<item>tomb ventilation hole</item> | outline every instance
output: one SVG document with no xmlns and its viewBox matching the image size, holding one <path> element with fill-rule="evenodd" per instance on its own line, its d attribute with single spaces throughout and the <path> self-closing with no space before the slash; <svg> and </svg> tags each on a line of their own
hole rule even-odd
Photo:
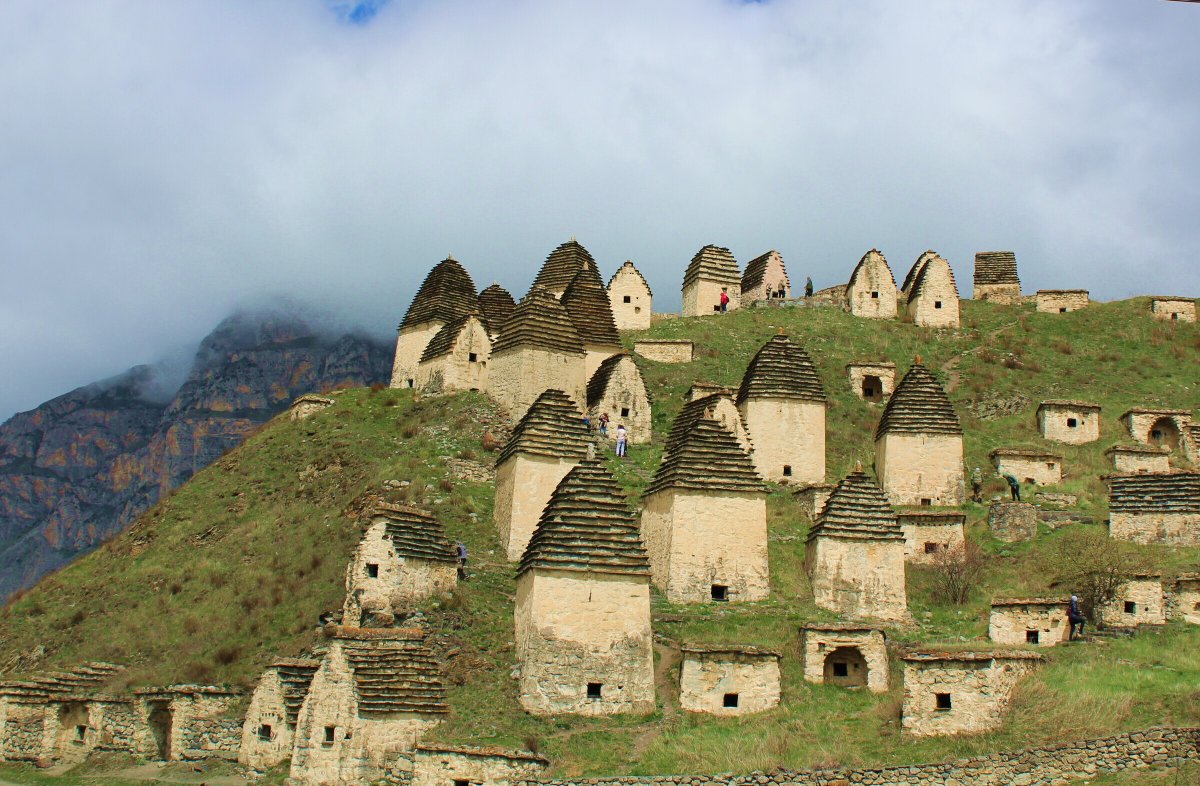
<svg viewBox="0 0 1200 786">
<path fill-rule="evenodd" d="M 640 306 L 635 306 L 634 309 L 635 314 L 640 314 L 641 310 Z"/>
<path fill-rule="evenodd" d="M 784 465 L 782 469 L 782 475 L 789 478 L 792 474 L 792 469 L 791 465 Z"/>
<path fill-rule="evenodd" d="M 621 417 L 629 417 L 630 413 L 630 409 L 627 407 L 623 407 L 620 409 Z"/>
<path fill-rule="evenodd" d="M 1036 483 L 1035 479 L 1032 477 L 1026 477 L 1025 479 L 1024 477 L 1024 482 L 1031 485 Z"/>
<path fill-rule="evenodd" d="M 836 677 L 844 678 L 849 676 L 849 663 L 839 661 L 832 664 L 833 668 L 833 675 Z"/>
<path fill-rule="evenodd" d="M 413 378 L 409 378 L 405 380 L 406 387 L 411 388 L 415 386 L 415 382 Z"/>
<path fill-rule="evenodd" d="M 922 498 L 920 502 L 921 506 L 932 506 L 932 498 Z"/>
<path fill-rule="evenodd" d="M 723 708 L 737 708 L 739 705 L 739 693 L 726 693 L 723 697 Z"/>
<path fill-rule="evenodd" d="M 478 357 L 477 353 L 472 352 L 468 354 L 468 361 L 473 363 L 478 361 Z"/>
<path fill-rule="evenodd" d="M 937 309 L 941 309 L 942 307 L 942 301 L 935 301 L 934 304 L 934 308 Z"/>
<path fill-rule="evenodd" d="M 1178 320 L 1179 316 L 1177 312 L 1172 312 L 1171 317 L 1172 320 Z"/>
<path fill-rule="evenodd" d="M 631 303 L 631 296 L 627 295 L 626 295 L 624 296 L 623 297 L 623 303 L 627 304 Z"/>
<path fill-rule="evenodd" d="M 720 311 L 720 307 L 719 304 L 713 307 L 714 312 L 718 312 Z"/>
<path fill-rule="evenodd" d="M 952 709 L 952 705 L 951 694 L 947 693 L 935 693 L 935 705 L 937 710 L 942 711 L 948 711 Z"/>
<path fill-rule="evenodd" d="M 1198 602 L 1194 604 L 1194 606 L 1193 610 L 1197 612 L 1200 612 L 1200 602 Z"/>
<path fill-rule="evenodd" d="M 369 578 L 378 578 L 379 574 L 379 565 L 375 563 L 367 563 L 365 567 L 366 567 L 366 573 Z"/>
<path fill-rule="evenodd" d="M 1132 615 L 1137 613 L 1137 606 L 1136 602 L 1130 601 L 1124 601 L 1124 613 Z"/>
<path fill-rule="evenodd" d="M 1066 423 L 1068 428 L 1075 428 L 1079 425 L 1077 419 L 1072 417 L 1067 419 Z"/>
<path fill-rule="evenodd" d="M 336 727 L 332 726 L 324 726 L 324 742 L 327 744 L 332 744 L 335 740 L 335 735 Z"/>
<path fill-rule="evenodd" d="M 588 699 L 600 699 L 602 691 L 602 683 L 590 682 L 586 686 L 586 694 Z"/>
<path fill-rule="evenodd" d="M 1026 643 L 1031 644 L 1039 644 L 1039 631 L 1035 630 L 1027 630 L 1025 638 L 1026 638 Z"/>
<path fill-rule="evenodd" d="M 75 730 L 75 737 L 76 741 L 81 742 L 85 742 L 88 727 L 85 725 L 76 725 Z"/>
<path fill-rule="evenodd" d="M 882 402 L 882 381 L 878 376 L 872 375 L 867 375 L 863 377 L 862 386 L 862 396 L 865 400 L 877 403 Z"/>
<path fill-rule="evenodd" d="M 258 738 L 262 741 L 270 741 L 272 737 L 272 726 L 269 724 L 261 724 L 258 730 Z"/>
<path fill-rule="evenodd" d="M 1056 469 L 1056 464 L 1053 462 L 1046 462 L 1046 467 L 1047 469 L 1052 471 Z"/>
<path fill-rule="evenodd" d="M 724 585 L 719 585 L 715 584 L 711 586 L 711 599 L 714 601 L 719 601 L 723 602 L 728 600 L 728 587 Z"/>
<path fill-rule="evenodd" d="M 453 786 L 471 786 L 471 782 L 466 779 L 454 779 L 452 782 Z"/>
<path fill-rule="evenodd" d="M 1059 309 L 1059 313 L 1067 313 L 1067 310 L 1069 310 L 1065 307 L 1060 307 Z"/>
<path fill-rule="evenodd" d="M 872 291 L 871 294 L 871 298 L 874 299 L 878 299 L 879 297 L 879 292 L 877 291 Z"/>
<path fill-rule="evenodd" d="M 938 550 L 938 544 L 935 542 L 924 542 L 924 553 L 929 554 L 935 554 Z"/>
</svg>

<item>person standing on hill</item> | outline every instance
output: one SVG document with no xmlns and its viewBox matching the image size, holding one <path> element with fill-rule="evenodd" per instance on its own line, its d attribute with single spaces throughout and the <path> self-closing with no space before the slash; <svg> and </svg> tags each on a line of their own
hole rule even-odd
<svg viewBox="0 0 1200 786">
<path fill-rule="evenodd" d="M 719 301 L 719 309 L 721 313 L 726 313 L 730 299 L 727 293 L 727 289 L 723 287 L 720 294 Z"/>
<path fill-rule="evenodd" d="M 982 500 L 982 490 L 983 480 L 981 470 L 978 466 L 973 471 L 971 476 L 972 490 L 972 501 L 979 504 Z"/>
<path fill-rule="evenodd" d="M 813 285 L 811 277 L 806 277 L 806 282 L 804 292 L 806 298 L 813 296 Z"/>
<path fill-rule="evenodd" d="M 466 580 L 467 576 L 466 572 L 467 560 L 467 550 L 463 542 L 457 540 L 456 544 L 457 564 L 457 571 L 458 579 L 462 580 Z"/>
<path fill-rule="evenodd" d="M 623 424 L 619 424 L 616 431 L 616 440 L 615 453 L 617 457 L 626 457 L 627 435 L 627 430 Z"/>
<path fill-rule="evenodd" d="M 1012 474 L 1004 474 L 1002 478 L 1007 482 L 1010 489 L 1011 497 L 1012 501 L 1020 502 L 1021 501 L 1019 481 Z"/>
<path fill-rule="evenodd" d="M 1068 620 L 1070 628 L 1069 633 L 1069 640 L 1074 640 L 1076 636 L 1076 628 L 1078 628 L 1078 634 L 1081 639 L 1084 634 L 1084 627 L 1086 620 L 1080 609 L 1078 597 L 1071 594 L 1068 609 Z"/>
</svg>

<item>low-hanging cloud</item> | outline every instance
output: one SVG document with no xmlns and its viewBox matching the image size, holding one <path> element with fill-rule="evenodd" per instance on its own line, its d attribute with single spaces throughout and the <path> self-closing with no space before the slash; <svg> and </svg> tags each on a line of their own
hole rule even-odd
<svg viewBox="0 0 1200 786">
<path fill-rule="evenodd" d="M 777 247 L 793 272 L 824 286 L 844 280 L 863 251 L 878 246 L 900 273 L 929 246 L 950 260 L 965 286 L 975 250 L 1014 249 L 1026 288 L 1083 286 L 1102 299 L 1155 291 L 1200 295 L 1200 267 L 1189 256 L 1199 243 L 1200 106 L 1193 97 L 1200 72 L 1200 7 L 1157 0 L 855 2 L 480 2 L 417 0 L 359 3 L 216 0 L 164 3 L 13 0 L 0 7 L 0 206 L 1 346 L 7 374 L 0 392 L 0 417 L 198 339 L 235 305 L 279 292 L 319 303 L 380 334 L 394 328 L 424 273 L 448 252 L 464 262 L 481 287 L 495 279 L 520 296 L 548 251 L 573 234 L 594 253 L 606 274 L 628 257 L 645 272 L 664 309 L 674 307 L 685 262 L 705 242 L 729 245 L 741 261 Z"/>
</svg>

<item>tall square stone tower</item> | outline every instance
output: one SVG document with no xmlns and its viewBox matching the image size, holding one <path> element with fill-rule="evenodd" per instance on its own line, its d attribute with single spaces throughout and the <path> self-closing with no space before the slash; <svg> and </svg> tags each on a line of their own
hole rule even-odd
<svg viewBox="0 0 1200 786">
<path fill-rule="evenodd" d="M 418 365 L 427 343 L 447 324 L 477 309 L 477 300 L 473 282 L 464 268 L 454 258 L 448 257 L 432 269 L 419 288 L 399 327 L 390 386 L 394 388 L 412 388 L 416 386 L 416 373 Z"/>
<path fill-rule="evenodd" d="M 544 390 L 553 388 L 563 391 L 575 402 L 584 402 L 586 387 L 586 357 L 582 342 L 565 308 L 550 292 L 535 286 L 517 305 L 492 345 L 488 373 L 488 393 L 515 420 L 522 415 Z"/>
<path fill-rule="evenodd" d="M 709 244 L 703 247 L 694 255 L 685 272 L 682 288 L 682 317 L 710 315 L 719 310 L 720 295 L 723 290 L 729 298 L 727 310 L 734 310 L 740 306 L 740 286 L 741 278 L 737 263 L 729 249 Z"/>
<path fill-rule="evenodd" d="M 973 299 L 982 300 L 1005 305 L 1014 305 L 1020 303 L 1021 294 L 1015 254 L 1009 251 L 976 252 L 974 263 Z"/>
<path fill-rule="evenodd" d="M 875 435 L 877 477 L 893 505 L 962 505 L 965 495 L 964 482 L 962 428 L 953 407 L 941 385 L 917 358 L 887 403 Z"/>
</svg>

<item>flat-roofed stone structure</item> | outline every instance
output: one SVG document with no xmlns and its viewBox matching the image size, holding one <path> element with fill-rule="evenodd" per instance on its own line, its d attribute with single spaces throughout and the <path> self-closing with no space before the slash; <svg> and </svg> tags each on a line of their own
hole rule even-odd
<svg viewBox="0 0 1200 786">
<path fill-rule="evenodd" d="M 687 403 L 676 418 L 667 440 L 661 462 L 642 499 L 641 526 L 652 566 L 654 583 L 672 603 L 765 600 L 769 592 L 766 510 L 766 488 L 748 456 L 731 432 L 717 422 L 712 413 L 713 396 Z"/>
<path fill-rule="evenodd" d="M 863 360 L 847 364 L 846 368 L 851 391 L 860 398 L 871 403 L 882 403 L 892 394 L 895 384 L 896 364 L 884 361 L 869 361 Z"/>
<path fill-rule="evenodd" d="M 559 301 L 546 290 L 536 287 L 517 306 L 492 345 L 488 373 L 488 392 L 514 420 L 520 417 L 544 390 L 553 388 L 565 392 L 573 401 L 583 403 L 586 395 L 586 355 L 582 341 L 566 310 Z"/>
<path fill-rule="evenodd" d="M 1109 488 L 1109 533 L 1111 537 L 1138 543 L 1194 546 L 1200 544 L 1200 472 L 1174 472 L 1172 473 L 1110 475 L 1105 478 Z"/>
<path fill-rule="evenodd" d="M 1171 471 L 1169 457 L 1171 452 L 1167 448 L 1155 445 L 1135 444 L 1117 444 L 1106 449 L 1105 454 L 1111 461 L 1114 469 L 1117 473 L 1165 473 Z"/>
<path fill-rule="evenodd" d="M 790 282 L 782 256 L 775 250 L 771 250 L 748 262 L 742 275 L 740 286 L 741 304 L 748 304 L 758 301 L 777 299 L 779 300 L 791 298 Z"/>
<path fill-rule="evenodd" d="M 1063 460 L 1061 455 L 1042 450 L 1023 448 L 995 448 L 988 454 L 997 473 L 1011 475 L 1023 483 L 1041 485 L 1059 485 L 1062 481 Z"/>
<path fill-rule="evenodd" d="M 623 351 L 610 303 L 607 291 L 596 270 L 591 268 L 579 271 L 564 292 L 561 301 L 579 336 L 585 352 L 585 375 L 588 380 L 604 360 Z"/>
<path fill-rule="evenodd" d="M 927 251 L 914 267 L 912 282 L 906 287 L 906 317 L 918 326 L 938 328 L 957 328 L 960 324 L 959 296 L 952 269 L 948 262 L 935 252 Z"/>
<path fill-rule="evenodd" d="M 516 305 L 515 298 L 505 289 L 494 282 L 478 294 L 478 309 L 493 341 L 498 336 L 501 328 L 511 315 Z"/>
<path fill-rule="evenodd" d="M 1118 627 L 1131 627 L 1143 625 L 1161 625 L 1166 623 L 1165 602 L 1161 573 L 1139 573 L 1132 576 L 1121 588 L 1116 598 L 1101 608 L 1100 617 L 1104 625 Z"/>
<path fill-rule="evenodd" d="M 1085 290 L 1037 290 L 1035 298 L 1037 311 L 1043 313 L 1067 313 L 1081 309 L 1090 304 L 1089 292 Z"/>
<path fill-rule="evenodd" d="M 651 324 L 653 294 L 646 280 L 629 259 L 617 269 L 608 282 L 607 289 L 615 323 L 618 330 L 644 330 L 649 328 Z"/>
<path fill-rule="evenodd" d="M 607 439 L 615 442 L 618 424 L 626 426 L 628 444 L 649 444 L 652 440 L 652 423 L 651 400 L 640 370 L 630 354 L 622 353 L 606 359 L 589 380 L 587 394 L 587 410 L 594 420 L 605 413 L 609 416 Z"/>
<path fill-rule="evenodd" d="M 989 639 L 997 644 L 1016 646 L 1025 645 L 1043 647 L 1055 646 L 1067 640 L 1069 635 L 1067 616 L 1068 599 L 1058 598 L 997 598 L 992 600 L 989 621 Z"/>
<path fill-rule="evenodd" d="M 646 339 L 634 341 L 634 352 L 647 360 L 664 363 L 687 363 L 692 362 L 694 355 L 694 346 L 692 341 L 679 339 Z"/>
<path fill-rule="evenodd" d="M 242 736 L 242 720 L 233 716 L 233 711 L 243 696 L 242 691 L 224 686 L 182 684 L 158 688 L 147 688 L 134 690 L 134 711 L 137 721 L 134 737 L 137 752 L 149 758 L 164 761 L 197 760 L 212 758 L 236 760 Z"/>
<path fill-rule="evenodd" d="M 314 675 L 321 663 L 315 659 L 278 659 L 264 671 L 251 695 L 242 729 L 241 741 L 238 753 L 238 762 L 251 769 L 262 772 L 290 759 L 292 755 L 295 731 L 300 710 Z"/>
<path fill-rule="evenodd" d="M 1035 670 L 1043 662 L 1043 656 L 1031 651 L 1012 650 L 1008 651 L 912 653 L 902 656 L 904 689 L 902 729 L 913 736 L 938 736 L 982 733 L 999 727 L 1009 706 L 1013 690 L 1021 679 Z"/>
<path fill-rule="evenodd" d="M 546 506 L 518 567 L 515 618 L 515 641 L 520 672 L 519 691 L 521 706 L 529 713 L 600 715 L 653 712 L 655 704 L 650 601 L 650 563 L 635 518 L 611 473 L 596 459 L 587 459 L 565 476 Z"/>
<path fill-rule="evenodd" d="M 898 292 L 893 275 L 883 254 L 875 249 L 871 249 L 860 260 L 854 269 L 846 286 L 845 294 L 848 310 L 855 316 L 878 319 L 894 319 L 897 314 Z"/>
<path fill-rule="evenodd" d="M 585 457 L 592 438 L 575 403 L 561 390 L 551 389 L 543 392 L 518 422 L 497 459 L 493 518 L 508 559 L 514 561 L 521 558 L 545 506 L 562 478 Z"/>
<path fill-rule="evenodd" d="M 781 334 L 773 337 L 758 350 L 745 371 L 737 395 L 737 406 L 753 445 L 752 459 L 757 472 L 765 479 L 782 483 L 821 483 L 825 481 L 826 395 L 811 359 L 802 347 Z"/>
<path fill-rule="evenodd" d="M 445 394 L 470 390 L 486 391 L 488 387 L 488 363 L 491 347 L 489 327 L 478 312 L 472 312 L 448 323 L 431 338 L 420 357 L 416 372 L 415 387 L 424 394 Z"/>
<path fill-rule="evenodd" d="M 422 743 L 411 754 L 411 768 L 406 774 L 410 779 L 392 778 L 389 782 L 406 782 L 413 786 L 482 786 L 510 786 L 539 778 L 548 769 L 550 762 L 540 755 L 529 751 L 504 750 L 499 748 Z"/>
<path fill-rule="evenodd" d="M 1084 444 L 1098 440 L 1100 435 L 1101 406 L 1090 402 L 1067 400 L 1045 400 L 1040 403 L 1036 413 L 1036 417 L 1039 431 L 1045 439 L 1070 444 Z"/>
<path fill-rule="evenodd" d="M 881 485 L 894 505 L 960 506 L 965 499 L 962 429 L 954 409 L 941 385 L 917 358 L 888 401 L 875 433 L 876 469 Z"/>
<path fill-rule="evenodd" d="M 453 543 L 448 540 L 440 523 L 429 513 L 409 506 L 379 502 L 368 512 L 366 529 L 346 569 L 346 594 L 343 610 L 343 624 L 349 627 L 387 627 L 428 598 L 452 592 L 457 584 L 457 554 Z"/>
<path fill-rule="evenodd" d="M 547 256 L 534 281 L 533 286 L 545 290 L 557 298 L 561 298 L 576 274 L 584 270 L 598 271 L 598 267 L 592 255 L 573 237 L 556 248 Z"/>
<path fill-rule="evenodd" d="M 306 394 L 296 398 L 289 409 L 288 416 L 289 420 L 302 420 L 327 409 L 333 406 L 336 402 L 333 398 L 311 394 Z"/>
<path fill-rule="evenodd" d="M 685 271 L 682 288 L 682 317 L 710 315 L 720 311 L 720 295 L 723 290 L 729 298 L 727 309 L 734 310 L 740 306 L 740 275 L 737 263 L 729 249 L 709 244 L 703 247 L 694 255 Z"/>
<path fill-rule="evenodd" d="M 1173 322 L 1186 322 L 1193 323 L 1197 321 L 1197 312 L 1196 301 L 1190 298 L 1166 296 L 1155 296 L 1150 299 L 1150 310 L 1155 319 Z"/>
<path fill-rule="evenodd" d="M 905 558 L 907 562 L 917 564 L 928 564 L 936 561 L 939 554 L 964 545 L 965 514 L 955 510 L 923 508 L 897 510 L 896 517 L 905 537 Z"/>
<path fill-rule="evenodd" d="M 809 682 L 847 687 L 864 686 L 874 694 L 888 691 L 890 678 L 885 634 L 882 629 L 850 623 L 808 623 L 800 629 L 800 654 L 802 659 L 804 678 Z"/>
<path fill-rule="evenodd" d="M 807 537 L 806 568 L 817 606 L 848 616 L 900 621 L 908 620 L 905 580 L 904 535 L 883 491 L 861 469 L 856 469 L 837 485 Z"/>
<path fill-rule="evenodd" d="M 994 251 L 992 252 L 977 252 L 974 259 L 973 299 L 980 300 L 1006 305 L 1014 305 L 1021 302 L 1021 294 L 1015 254 L 1010 251 Z"/>
<path fill-rule="evenodd" d="M 1131 408 L 1121 415 L 1120 421 L 1127 430 L 1131 438 L 1139 443 L 1166 448 L 1170 453 L 1180 448 L 1188 437 L 1193 421 L 1191 413 L 1187 410 L 1173 409 Z"/>
<path fill-rule="evenodd" d="M 802 485 L 793 492 L 793 497 L 800 507 L 805 516 L 814 521 L 818 517 L 834 488 L 833 484 L 822 483 Z"/>
<path fill-rule="evenodd" d="M 1200 573 L 1184 573 L 1177 577 L 1174 586 L 1174 599 L 1177 615 L 1186 623 L 1200 625 Z"/>
<path fill-rule="evenodd" d="M 696 644 L 687 644 L 682 647 L 682 662 L 680 678 L 680 706 L 684 711 L 723 716 L 745 715 L 772 709 L 779 704 L 781 692 L 780 653 L 750 646 L 708 646 Z"/>
<path fill-rule="evenodd" d="M 421 284 L 399 327 L 390 386 L 394 388 L 415 388 L 417 366 L 428 342 L 448 323 L 476 309 L 478 304 L 475 288 L 470 276 L 462 266 L 450 256 L 433 268 Z"/>
</svg>

